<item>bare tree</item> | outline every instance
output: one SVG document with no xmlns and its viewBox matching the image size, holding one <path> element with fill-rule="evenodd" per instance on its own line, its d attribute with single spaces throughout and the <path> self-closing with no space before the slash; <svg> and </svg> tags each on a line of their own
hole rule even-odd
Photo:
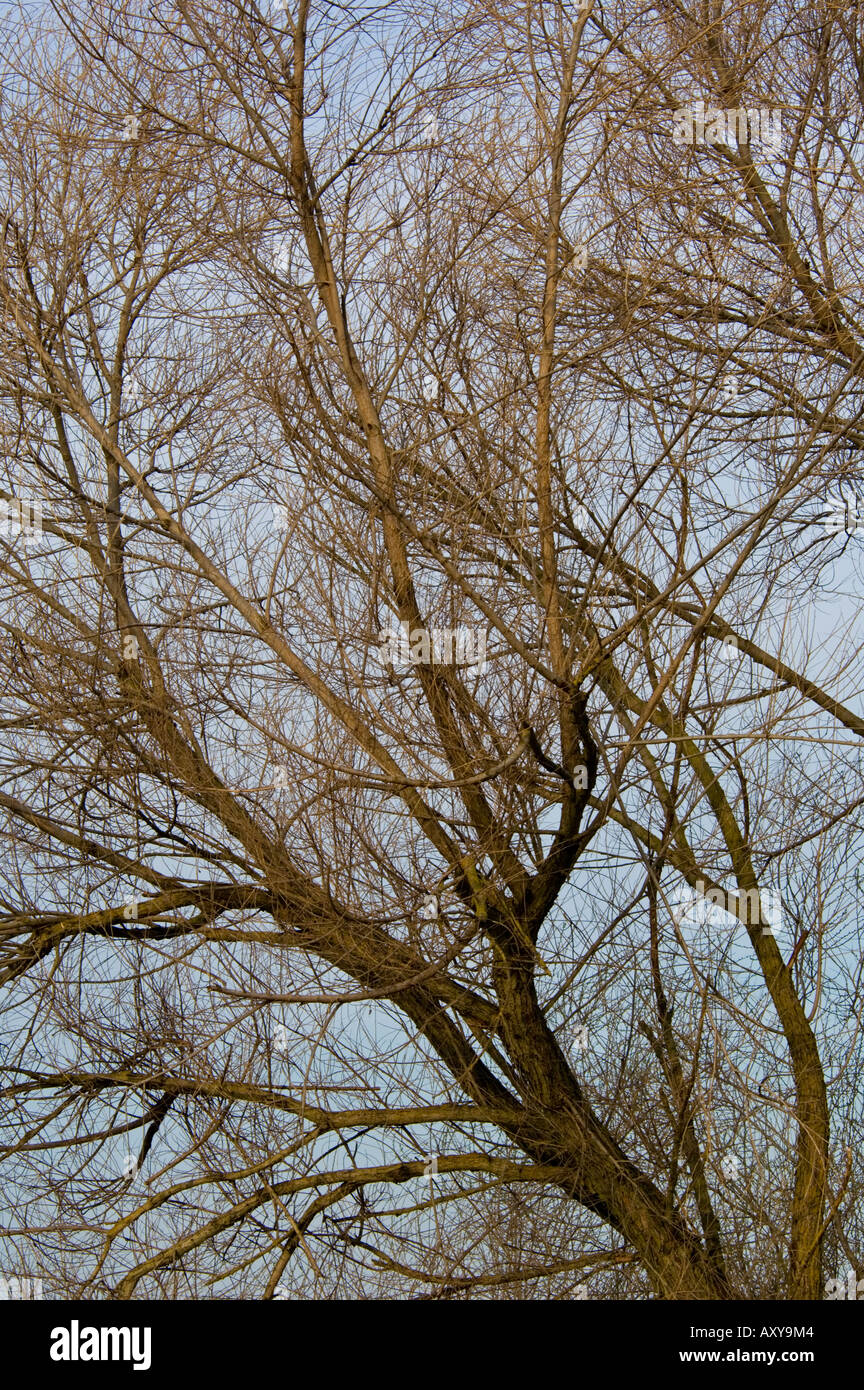
<svg viewBox="0 0 864 1390">
<path fill-rule="evenodd" d="M 819 1298 L 861 1260 L 861 1163 L 855 1152 L 863 958 L 858 900 L 862 656 L 856 483 L 864 370 L 860 241 L 862 20 L 854 9 L 557 3 L 402 6 L 125 5 L 55 1 L 39 29 L 6 19 L 0 128 L 3 484 L 2 976 L 4 983 L 4 1266 L 69 1297 Z"/>
</svg>

